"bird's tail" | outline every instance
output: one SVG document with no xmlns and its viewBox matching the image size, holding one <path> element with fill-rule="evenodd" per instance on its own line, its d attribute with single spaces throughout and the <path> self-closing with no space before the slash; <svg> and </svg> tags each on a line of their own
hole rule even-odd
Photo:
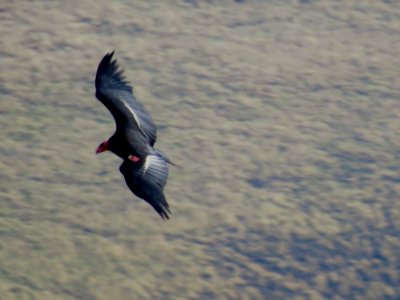
<svg viewBox="0 0 400 300">
<path fill-rule="evenodd" d="M 176 167 L 180 167 L 180 166 L 172 162 L 164 153 L 159 150 L 155 150 L 155 152 L 157 155 L 158 156 L 165 160 L 168 163 Z"/>
</svg>

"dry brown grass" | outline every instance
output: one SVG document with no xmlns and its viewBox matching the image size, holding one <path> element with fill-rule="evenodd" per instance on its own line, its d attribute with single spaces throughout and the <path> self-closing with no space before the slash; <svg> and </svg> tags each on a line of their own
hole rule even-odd
<svg viewBox="0 0 400 300">
<path fill-rule="evenodd" d="M 400 193 L 398 160 L 400 147 L 399 98 L 400 5 L 395 1 L 149 1 L 86 1 L 23 1 L 2 3 L 0 23 L 2 71 L 0 75 L 0 126 L 2 134 L 0 169 L 0 299 L 357 299 L 399 299 Z M 136 94 L 160 125 L 158 146 L 183 168 L 172 168 L 166 191 L 173 213 L 172 221 L 164 222 L 143 202 L 131 195 L 118 172 L 119 159 L 111 155 L 94 156 L 95 146 L 113 132 L 113 120 L 105 108 L 94 99 L 93 79 L 100 57 L 115 48 L 117 57 L 136 90 Z"/>
</svg>

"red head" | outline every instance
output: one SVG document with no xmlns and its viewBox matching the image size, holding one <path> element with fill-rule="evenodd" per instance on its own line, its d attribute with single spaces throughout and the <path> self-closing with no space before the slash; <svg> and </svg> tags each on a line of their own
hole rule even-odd
<svg viewBox="0 0 400 300">
<path fill-rule="evenodd" d="M 98 154 L 109 150 L 109 140 L 106 140 L 104 141 L 98 146 L 96 150 L 96 154 Z"/>
</svg>

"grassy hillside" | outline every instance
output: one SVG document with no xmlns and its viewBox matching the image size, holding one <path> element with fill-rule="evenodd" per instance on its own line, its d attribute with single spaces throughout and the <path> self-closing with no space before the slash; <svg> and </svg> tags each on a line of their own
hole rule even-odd
<svg viewBox="0 0 400 300">
<path fill-rule="evenodd" d="M 0 299 L 98 300 L 117 299 L 400 299 L 400 166 L 400 80 L 400 4 L 396 1 L 112 1 L 41 1 L 4 2 L 0 7 L 1 62 L 0 85 L 0 177 Z M 112 134 L 114 125 L 111 115 L 95 98 L 93 81 L 98 62 L 111 49 L 116 49 L 116 56 L 135 88 L 136 96 L 151 113 L 159 128 L 158 147 L 183 168 L 171 168 L 166 192 L 173 214 L 171 221 L 163 222 L 149 205 L 133 196 L 127 188 L 119 171 L 120 160 L 111 154 L 94 155 L 95 146 Z"/>
</svg>

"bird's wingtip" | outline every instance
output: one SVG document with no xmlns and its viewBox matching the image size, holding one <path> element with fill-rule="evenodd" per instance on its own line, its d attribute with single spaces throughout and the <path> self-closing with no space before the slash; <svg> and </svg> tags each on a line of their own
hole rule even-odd
<svg viewBox="0 0 400 300">
<path fill-rule="evenodd" d="M 104 56 L 100 62 L 96 73 L 95 84 L 96 89 L 102 89 L 109 88 L 110 86 L 128 91 L 128 92 L 132 93 L 132 88 L 130 84 L 125 80 L 122 69 L 120 69 L 116 59 L 113 56 L 115 52 L 115 48 L 109 52 Z"/>
<path fill-rule="evenodd" d="M 159 213 L 162 219 L 165 220 L 165 221 L 170 219 L 171 212 L 167 206 L 166 209 L 161 211 L 159 211 Z"/>
<path fill-rule="evenodd" d="M 163 220 L 167 220 L 170 219 L 170 215 L 172 214 L 170 210 L 169 205 L 164 197 L 164 195 L 161 195 L 163 196 L 154 203 L 150 203 L 153 207 L 156 210 Z"/>
<path fill-rule="evenodd" d="M 99 66 L 102 66 L 103 68 L 110 64 L 111 64 L 111 63 L 113 59 L 113 57 L 115 53 L 115 49 L 114 49 L 110 51 L 105 54 L 102 59 Z"/>
<path fill-rule="evenodd" d="M 111 59 L 115 53 L 115 49 L 113 49 L 106 54 L 106 55 L 110 57 Z"/>
</svg>

